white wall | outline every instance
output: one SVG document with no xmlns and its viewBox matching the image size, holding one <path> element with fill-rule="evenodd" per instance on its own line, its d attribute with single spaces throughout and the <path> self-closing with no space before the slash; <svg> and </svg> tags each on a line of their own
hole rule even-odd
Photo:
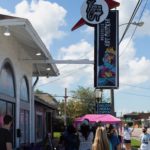
<svg viewBox="0 0 150 150">
<path fill-rule="evenodd" d="M 29 86 L 30 102 L 30 129 L 32 129 L 34 125 L 34 123 L 31 118 L 31 115 L 33 118 L 34 114 L 33 109 L 34 111 L 33 107 L 32 109 L 34 102 L 31 102 L 32 92 L 32 65 L 30 64 L 28 64 L 20 60 L 20 55 L 24 55 L 26 54 L 26 50 L 24 50 L 20 43 L 12 36 L 8 37 L 3 36 L 3 35 L 0 31 L 0 69 L 2 65 L 3 64 L 5 59 L 8 58 L 11 62 L 12 66 L 14 70 L 15 79 L 16 85 L 16 108 L 15 113 L 16 111 L 16 129 L 19 128 L 19 123 L 20 105 L 20 82 L 22 78 L 25 75 L 27 77 Z M 33 142 L 34 142 L 34 135 L 33 130 L 30 130 L 31 134 L 30 135 L 30 141 Z M 16 138 L 16 143 L 18 147 L 19 145 L 19 139 Z M 32 103 L 32 108 L 31 106 Z"/>
</svg>

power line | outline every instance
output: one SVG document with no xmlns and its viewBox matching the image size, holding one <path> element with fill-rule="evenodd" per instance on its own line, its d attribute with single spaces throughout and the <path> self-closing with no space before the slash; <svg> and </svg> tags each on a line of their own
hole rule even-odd
<svg viewBox="0 0 150 150">
<path fill-rule="evenodd" d="M 60 78 L 54 79 L 56 80 L 49 81 L 49 82 L 38 85 L 37 87 L 43 86 L 48 84 L 59 80 L 77 71 L 78 70 L 86 68 L 88 65 L 86 65 L 84 66 L 79 68 L 73 71 L 68 73 L 68 74 L 65 75 Z"/>
<path fill-rule="evenodd" d="M 127 92 L 121 92 L 121 90 L 119 94 L 125 94 L 130 95 L 139 96 L 143 97 L 150 98 L 150 95 L 145 95 L 133 93 Z M 68 97 L 75 99 L 77 99 L 82 100 L 80 99 L 87 100 L 92 100 L 88 98 L 83 98 L 70 96 L 66 96 Z M 54 97 L 60 97 L 64 98 L 65 96 L 63 96 L 53 95 L 55 96 L 51 95 Z"/>
<path fill-rule="evenodd" d="M 134 17 L 136 14 L 140 6 L 142 1 L 140 0 L 139 0 L 134 10 L 129 22 L 127 27 L 121 39 L 123 39 L 131 23 L 134 18 Z M 61 79 L 57 79 L 55 80 L 54 80 L 48 83 L 50 83 Z M 72 72 L 68 73 L 71 74 L 72 74 Z M 67 75 L 63 77 L 69 76 Z M 42 86 L 45 85 L 44 83 Z M 120 42 L 121 42 L 121 41 L 120 40 Z M 119 42 L 119 44 L 120 44 L 120 43 Z M 40 84 L 40 86 L 41 86 L 41 85 Z"/>
<path fill-rule="evenodd" d="M 125 94 L 138 96 L 149 98 L 150 98 L 150 95 L 143 95 L 134 93 L 126 92 L 121 92 L 119 93 Z"/>
<path fill-rule="evenodd" d="M 69 97 L 74 99 L 87 100 L 91 100 L 91 98 L 84 98 L 71 96 L 67 96 L 67 99 Z M 60 97 L 65 98 L 65 96 L 52 95 L 50 96 L 55 97 Z"/>
<path fill-rule="evenodd" d="M 134 87 L 146 90 L 150 90 L 150 88 L 141 87 L 134 85 L 126 84 L 122 84 L 124 85 L 132 87 Z"/>
<path fill-rule="evenodd" d="M 136 26 L 129 40 L 121 54 L 118 56 L 121 57 L 129 45 L 129 44 L 131 41 L 131 40 L 133 37 L 137 29 L 137 26 Z M 142 17 L 148 2 L 148 0 L 146 0 L 146 2 L 142 11 L 138 20 L 138 24 L 139 23 Z"/>
<path fill-rule="evenodd" d="M 142 2 L 143 1 L 139 0 L 135 8 L 131 17 L 125 30 L 122 36 L 119 44 L 120 44 L 124 37 L 127 32 L 127 30 L 128 30 L 130 25 L 134 18 Z M 47 85 L 45 84 L 47 84 L 60 80 L 60 78 L 58 79 L 56 79 L 48 82 L 40 85 L 36 87 Z M 61 77 L 61 79 L 68 76 L 69 75 L 77 71 L 75 70 L 76 71 L 70 72 L 67 74 Z M 126 44 L 126 49 L 130 41 L 135 33 L 137 26 L 136 27 L 127 45 Z M 140 20 L 145 9 L 147 4 L 148 0 L 147 0 L 144 8 L 141 14 L 141 16 L 139 20 Z M 77 70 L 82 69 L 82 68 L 83 67 L 77 69 Z M 84 68 L 88 66 L 87 65 L 85 66 L 84 67 Z M 79 57 L 81 58 L 84 56 Z M 121 53 L 120 57 L 122 55 Z M 64 68 L 63 66 L 62 68 Z"/>
<path fill-rule="evenodd" d="M 139 0 L 135 8 L 129 21 L 127 25 L 121 38 L 119 42 L 119 45 L 121 43 L 127 32 L 136 14 L 142 2 L 142 0 Z"/>
</svg>

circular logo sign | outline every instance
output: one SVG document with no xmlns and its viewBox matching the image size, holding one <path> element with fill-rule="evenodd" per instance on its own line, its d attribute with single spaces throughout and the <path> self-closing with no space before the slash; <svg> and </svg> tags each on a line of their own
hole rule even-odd
<svg viewBox="0 0 150 150">
<path fill-rule="evenodd" d="M 109 11 L 109 9 L 107 3 L 106 4 L 105 0 L 85 0 L 81 8 L 81 14 L 83 18 L 87 23 L 92 24 L 97 24 L 102 22 L 107 18 Z"/>
</svg>

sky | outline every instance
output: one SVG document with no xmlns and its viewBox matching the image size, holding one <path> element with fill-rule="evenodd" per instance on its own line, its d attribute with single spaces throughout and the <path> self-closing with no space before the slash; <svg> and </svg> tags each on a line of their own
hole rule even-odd
<svg viewBox="0 0 150 150">
<path fill-rule="evenodd" d="M 71 29 L 73 26 L 81 17 L 80 9 L 84 1 L 85 0 L 0 0 L 0 13 L 3 14 L 16 16 L 26 18 L 30 21 L 37 32 L 45 44 L 53 58 L 57 60 L 65 60 L 69 59 L 72 60 L 85 59 L 94 60 L 94 29 L 86 25 L 83 26 L 72 32 Z M 132 36 L 135 26 L 131 25 L 127 33 L 119 46 L 119 88 L 114 91 L 115 97 L 115 110 L 118 115 L 135 111 L 146 112 L 150 111 L 150 54 L 149 50 L 150 44 L 150 0 L 143 0 L 141 5 L 133 21 L 138 21 L 140 17 L 144 24 L 142 27 L 137 27 L 136 31 L 133 37 Z M 92 64 L 57 64 L 60 74 L 58 77 L 41 78 L 36 88 L 37 88 L 52 95 L 63 96 L 67 87 L 67 96 L 71 95 L 70 91 L 78 89 L 78 86 L 94 88 L 93 68 Z M 119 10 L 119 24 L 127 23 L 129 20 L 138 1 L 139 0 L 115 0 L 121 4 L 117 9 Z M 121 37 L 126 26 L 119 26 L 119 36 Z M 104 90 L 104 94 L 106 97 L 110 97 L 110 90 Z"/>
</svg>

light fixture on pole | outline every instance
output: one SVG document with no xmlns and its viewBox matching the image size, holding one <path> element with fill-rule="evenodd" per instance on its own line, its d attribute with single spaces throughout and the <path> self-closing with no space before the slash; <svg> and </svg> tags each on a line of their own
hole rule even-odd
<svg viewBox="0 0 150 150">
<path fill-rule="evenodd" d="M 135 25 L 140 27 L 144 25 L 144 22 L 142 20 L 141 22 L 137 22 L 125 23 L 119 25 L 119 28 L 121 26 L 130 24 Z"/>
<path fill-rule="evenodd" d="M 140 27 L 144 25 L 144 22 L 132 22 L 134 23 L 130 23 L 132 24 Z"/>
<path fill-rule="evenodd" d="M 9 30 L 9 27 L 7 25 L 5 28 L 4 34 L 3 32 L 4 36 L 10 36 L 11 34 Z"/>
<path fill-rule="evenodd" d="M 102 103 L 102 89 L 95 89 L 95 112 L 98 113 L 99 113 L 99 104 Z"/>
<path fill-rule="evenodd" d="M 102 101 L 102 90 L 100 89 L 95 89 L 95 97 L 98 102 L 99 100 Z"/>
</svg>

